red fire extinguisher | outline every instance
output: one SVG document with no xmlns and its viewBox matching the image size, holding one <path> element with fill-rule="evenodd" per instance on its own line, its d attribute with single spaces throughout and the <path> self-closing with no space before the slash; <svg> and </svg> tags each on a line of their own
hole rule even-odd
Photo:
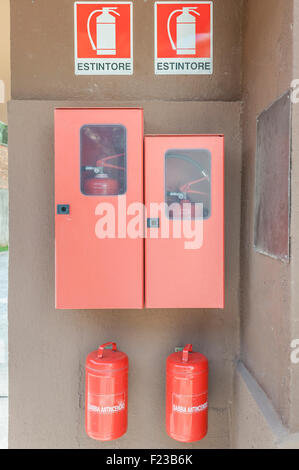
<svg viewBox="0 0 299 470">
<path fill-rule="evenodd" d="M 172 354 L 167 358 L 166 371 L 167 375 L 166 386 L 166 429 L 169 436 L 178 441 L 185 442 L 194 442 L 203 439 L 207 433 L 208 425 L 208 361 L 206 357 L 200 353 L 192 352 L 192 344 L 187 344 L 184 349 Z"/>
<path fill-rule="evenodd" d="M 127 431 L 128 397 L 128 358 L 126 354 L 117 350 L 116 343 L 110 342 L 100 346 L 98 350 L 92 352 L 87 356 L 86 363 L 86 418 L 85 423 L 88 436 L 99 441 L 108 441 L 120 438 Z"/>
<path fill-rule="evenodd" d="M 172 158 L 181 159 L 190 163 L 200 170 L 201 177 L 197 179 L 178 186 L 178 189 L 174 191 L 167 191 L 167 200 L 169 208 L 169 214 L 171 219 L 182 219 L 180 220 L 200 218 L 207 215 L 207 208 L 205 208 L 205 199 L 209 197 L 209 193 L 207 191 L 206 183 L 210 183 L 210 178 L 206 171 L 202 169 L 200 165 L 195 161 L 184 155 L 168 155 L 168 158 Z M 190 197 L 191 195 L 199 197 L 198 203 L 203 205 L 202 215 L 196 208 L 195 204 Z M 194 185 L 200 185 L 204 183 L 203 187 L 199 186 L 198 189 L 194 189 Z"/>
<path fill-rule="evenodd" d="M 110 160 L 121 157 L 124 157 L 124 154 L 119 154 L 106 157 L 101 159 L 96 162 L 96 166 L 83 166 L 82 169 L 86 174 L 84 181 L 83 188 L 84 194 L 94 196 L 98 195 L 105 196 L 114 195 L 118 195 L 120 190 L 120 179 L 115 177 L 109 176 L 107 169 L 111 169 L 120 171 L 124 172 L 125 168 L 114 164 L 108 163 Z"/>
</svg>

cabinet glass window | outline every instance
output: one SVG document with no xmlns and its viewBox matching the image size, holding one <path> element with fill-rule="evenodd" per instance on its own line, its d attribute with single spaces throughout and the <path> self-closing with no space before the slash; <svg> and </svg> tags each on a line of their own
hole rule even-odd
<svg viewBox="0 0 299 470">
<path fill-rule="evenodd" d="M 211 154 L 209 150 L 205 149 L 175 149 L 166 151 L 165 158 L 165 201 L 168 207 L 167 216 L 171 219 L 186 219 L 209 218 L 211 214 Z M 200 206 L 195 205 L 200 203 Z"/>
<path fill-rule="evenodd" d="M 120 125 L 86 125 L 81 128 L 81 177 L 80 179 L 81 191 L 84 195 L 91 196 L 98 196 L 121 195 L 126 193 L 127 181 L 127 155 L 126 130 L 124 126 Z"/>
</svg>

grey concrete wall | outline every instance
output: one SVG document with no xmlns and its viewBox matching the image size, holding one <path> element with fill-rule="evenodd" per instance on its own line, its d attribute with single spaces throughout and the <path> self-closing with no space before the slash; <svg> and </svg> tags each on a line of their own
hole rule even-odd
<svg viewBox="0 0 299 470">
<path fill-rule="evenodd" d="M 0 187 L 0 246 L 4 246 L 8 245 L 9 235 L 8 216 L 9 212 L 8 201 L 8 189 L 1 189 Z"/>
<path fill-rule="evenodd" d="M 256 116 L 289 88 L 292 79 L 293 39 L 292 33 L 293 11 L 293 0 L 247 0 L 244 6 L 244 38 L 243 42 L 244 102 L 243 125 L 243 157 L 241 245 L 241 357 L 246 366 L 266 393 L 285 424 L 290 425 L 291 420 L 290 399 L 290 338 L 291 266 L 258 253 L 253 249 L 256 134 Z"/>
<path fill-rule="evenodd" d="M 288 434 L 286 429 L 282 424 L 270 401 L 264 392 L 241 362 L 236 366 L 234 388 L 232 431 L 232 444 L 233 448 L 242 449 L 274 449 L 287 438 Z"/>
<path fill-rule="evenodd" d="M 224 133 L 226 144 L 226 310 L 63 311 L 56 311 L 54 304 L 54 171 L 53 113 L 55 106 L 85 106 L 85 102 L 13 101 L 10 105 L 10 148 L 9 171 L 10 195 L 10 252 L 9 297 L 10 420 L 9 443 L 11 448 L 193 448 L 228 448 L 230 444 L 230 409 L 233 393 L 233 376 L 234 362 L 238 348 L 238 316 L 240 185 L 241 154 L 240 103 L 134 102 L 145 109 L 145 133 Z M 130 357 L 129 402 L 129 432 L 117 442 L 102 444 L 89 439 L 84 432 L 84 363 L 86 355 L 100 344 L 113 339 Z M 164 426 L 165 400 L 165 360 L 175 347 L 191 341 L 196 349 L 206 354 L 210 362 L 209 433 L 203 441 L 190 445 L 182 445 L 167 437 Z M 93 106 L 128 106 L 127 102 L 94 102 Z"/>
</svg>

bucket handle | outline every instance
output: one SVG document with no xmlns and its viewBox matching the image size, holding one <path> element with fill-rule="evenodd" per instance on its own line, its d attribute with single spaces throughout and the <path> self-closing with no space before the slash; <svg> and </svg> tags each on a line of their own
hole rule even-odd
<svg viewBox="0 0 299 470">
<path fill-rule="evenodd" d="M 182 358 L 183 362 L 188 362 L 188 361 L 189 352 L 192 352 L 192 344 L 188 344 L 184 347 L 183 352 Z"/>
<path fill-rule="evenodd" d="M 112 346 L 112 351 L 115 352 L 117 351 L 117 346 L 115 342 L 109 342 L 100 346 L 98 350 L 98 357 L 101 358 L 103 357 L 104 349 L 110 347 L 108 346 Z"/>
</svg>

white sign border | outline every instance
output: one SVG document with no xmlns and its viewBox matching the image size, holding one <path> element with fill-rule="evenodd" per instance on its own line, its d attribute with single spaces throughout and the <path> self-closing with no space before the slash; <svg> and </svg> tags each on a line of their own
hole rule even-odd
<svg viewBox="0 0 299 470">
<path fill-rule="evenodd" d="M 74 4 L 74 53 L 75 75 L 77 76 L 88 75 L 92 76 L 123 75 L 133 75 L 134 71 L 133 43 L 133 1 L 127 1 L 124 2 L 120 1 L 110 2 L 98 1 L 76 1 Z M 120 71 L 102 72 L 98 73 L 93 71 L 91 72 L 87 71 L 83 73 L 78 73 L 77 67 L 78 61 L 83 61 L 95 63 L 98 63 L 98 61 L 104 61 L 105 59 L 85 58 L 78 58 L 78 48 L 77 25 L 77 5 L 112 5 L 117 4 L 126 5 L 124 4 L 130 5 L 130 18 L 131 22 L 130 27 L 131 42 L 130 47 L 131 58 L 119 59 L 120 58 L 115 59 L 115 63 L 121 60 L 124 62 L 130 61 L 132 65 L 131 71 L 127 72 Z M 110 59 L 106 59 L 106 62 L 111 61 L 111 57 Z"/>
<path fill-rule="evenodd" d="M 155 31 L 154 40 L 154 52 L 155 56 L 154 61 L 154 65 L 155 75 L 213 75 L 214 57 L 214 40 L 213 21 L 213 1 L 160 1 L 155 1 L 155 8 L 154 17 L 155 15 L 154 24 Z M 209 4 L 211 7 L 211 58 L 210 58 L 212 66 L 210 71 L 201 71 L 203 72 L 194 71 L 179 73 L 176 71 L 159 72 L 156 68 L 158 60 L 166 61 L 170 60 L 174 62 L 182 61 L 181 59 L 173 58 L 166 58 L 158 59 L 157 54 L 157 4 L 169 4 L 167 5 L 175 4 L 185 4 Z M 195 60 L 202 60 L 203 62 L 207 60 L 207 58 L 197 58 L 196 56 Z"/>
</svg>

